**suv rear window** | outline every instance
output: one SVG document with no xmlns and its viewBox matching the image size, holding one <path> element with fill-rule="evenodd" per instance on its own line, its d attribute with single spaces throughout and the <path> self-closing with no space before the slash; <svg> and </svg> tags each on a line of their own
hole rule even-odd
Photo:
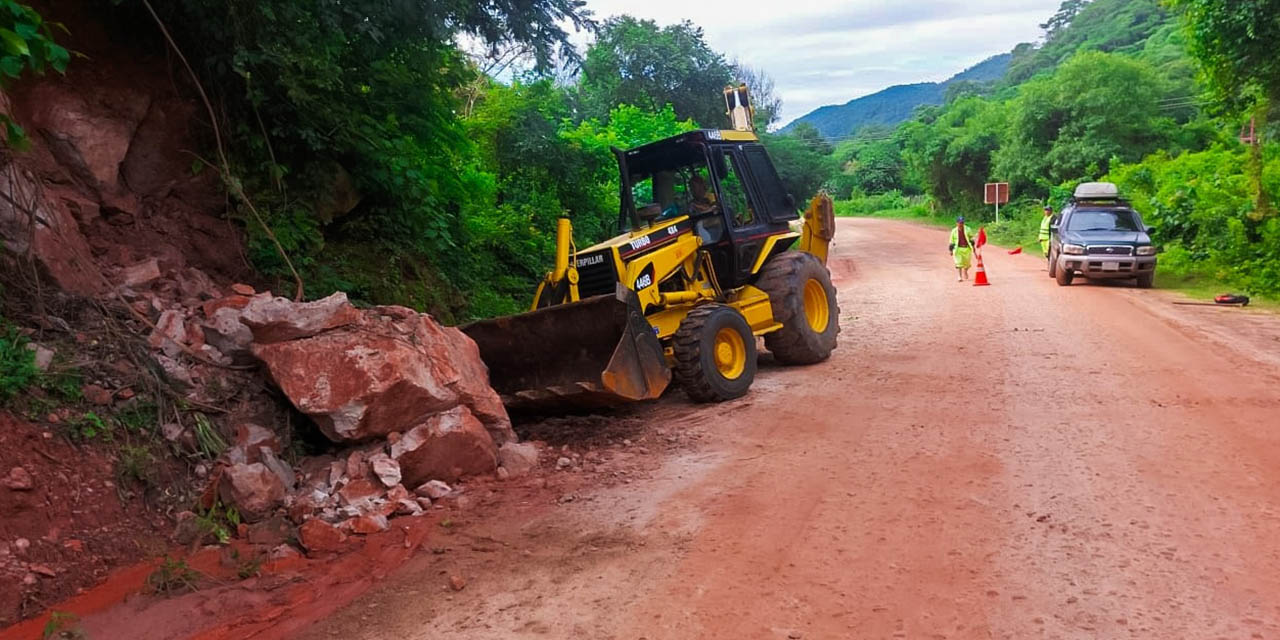
<svg viewBox="0 0 1280 640">
<path fill-rule="evenodd" d="M 1077 210 L 1070 217 L 1067 227 L 1068 231 L 1139 231 L 1138 221 L 1134 211 L 1127 209 L 1101 209 L 1099 210 Z"/>
</svg>

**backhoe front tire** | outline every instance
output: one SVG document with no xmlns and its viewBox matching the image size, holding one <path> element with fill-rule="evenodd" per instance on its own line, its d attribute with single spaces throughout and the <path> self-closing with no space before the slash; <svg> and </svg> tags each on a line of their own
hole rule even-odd
<svg viewBox="0 0 1280 640">
<path fill-rule="evenodd" d="M 827 360 L 836 346 L 839 330 L 839 309 L 834 286 L 827 268 L 813 255 L 798 251 L 787 251 L 771 259 L 762 269 L 756 286 L 769 295 L 774 319 L 783 325 L 781 329 L 765 335 L 765 345 L 779 363 L 790 365 L 802 365 L 813 364 Z"/>
<path fill-rule="evenodd" d="M 675 364 L 673 372 L 675 378 L 693 401 L 706 403 L 725 401 L 741 397 L 748 392 L 757 370 L 756 339 L 744 317 L 735 309 L 721 304 L 711 304 L 694 308 L 682 321 L 673 341 Z"/>
</svg>

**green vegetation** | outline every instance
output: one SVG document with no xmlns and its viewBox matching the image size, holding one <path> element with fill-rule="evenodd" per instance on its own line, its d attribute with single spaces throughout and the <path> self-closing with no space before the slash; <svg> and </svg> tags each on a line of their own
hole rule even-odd
<svg viewBox="0 0 1280 640">
<path fill-rule="evenodd" d="M 54 611 L 50 613 L 50 618 L 43 628 L 41 636 L 42 640 L 82 640 L 87 637 L 80 625 L 80 618 L 74 613 L 62 611 Z"/>
<path fill-rule="evenodd" d="M 15 327 L 0 319 L 0 401 L 8 401 L 34 383 L 40 373 L 35 365 L 35 353 L 28 348 L 29 342 Z"/>
<path fill-rule="evenodd" d="M 147 577 L 146 585 L 151 593 L 168 597 L 199 590 L 199 583 L 201 579 L 201 574 L 188 566 L 183 560 L 165 556 L 155 570 Z"/>
<path fill-rule="evenodd" d="M 13 81 L 19 79 L 28 71 L 40 75 L 51 69 L 59 73 L 64 72 L 70 59 L 69 51 L 54 42 L 54 30 L 67 31 L 61 23 L 50 23 L 29 6 L 10 0 L 0 0 L 0 91 L 7 89 Z M 5 113 L 0 112 L 0 123 L 3 127 L 4 143 L 19 150 L 27 146 L 26 132 Z"/>
<path fill-rule="evenodd" d="M 987 223 L 988 237 L 996 244 L 1033 246 L 1045 202 L 1059 208 L 1076 184 L 1090 179 L 1116 182 L 1154 231 L 1162 250 L 1160 277 L 1174 283 L 1214 282 L 1257 295 L 1280 297 L 1280 221 L 1271 202 L 1280 185 L 1280 145 L 1268 142 L 1279 132 L 1267 116 L 1280 93 L 1280 65 L 1270 51 L 1280 32 L 1272 17 L 1280 8 L 1280 2 L 1230 4 L 1215 0 L 1176 0 L 1172 13 L 1153 0 L 1068 0 L 1043 26 L 1047 36 L 1043 46 L 1019 45 L 1002 84 L 988 91 L 956 92 L 945 105 L 918 109 L 916 116 L 893 131 L 868 132 L 836 146 L 827 188 L 841 199 L 836 208 L 843 215 L 875 214 L 949 223 L 957 213 Z M 1015 200 L 1002 209 L 1002 223 L 992 224 L 992 208 L 981 203 L 984 182 L 1009 181 Z M 1264 143 L 1242 145 L 1235 134 L 1252 117 Z M 908 193 L 927 195 L 927 201 L 908 203 Z"/>
<path fill-rule="evenodd" d="M 729 82 L 750 81 L 763 125 L 775 119 L 779 104 L 767 75 L 732 62 L 706 44 L 701 28 L 688 22 L 665 26 L 623 15 L 598 23 L 579 0 L 405 3 L 278 0 L 194 0 L 177 4 L 124 0 L 99 7 L 105 25 L 157 25 L 147 44 L 160 52 L 173 40 L 209 99 L 214 121 L 192 167 L 223 171 L 256 268 L 286 288 L 296 267 L 310 298 L 345 289 L 360 304 L 406 304 L 454 322 L 522 310 L 550 262 L 556 217 L 572 217 L 580 247 L 614 234 L 619 192 L 611 147 L 631 147 L 689 129 L 723 125 L 719 92 Z M 984 182 L 1009 181 L 1015 194 L 1004 222 L 988 227 L 993 240 L 1029 244 L 1045 201 L 1056 205 L 1083 179 L 1110 179 L 1120 183 L 1158 233 L 1170 269 L 1216 277 L 1252 293 L 1280 295 L 1275 207 L 1277 146 L 1238 143 L 1240 125 L 1253 117 L 1265 141 L 1278 133 L 1269 112 L 1280 93 L 1280 65 L 1273 54 L 1280 0 L 1236 4 L 1216 0 L 1067 0 L 1044 24 L 1044 43 L 1020 45 L 940 84 L 903 86 L 813 113 L 779 133 L 763 135 L 787 187 L 800 203 L 822 187 L 836 195 L 841 215 L 877 213 L 925 220 L 990 219 L 979 197 Z M 13 79 L 25 71 L 62 70 L 71 56 L 48 37 L 55 27 L 22 5 L 6 2 L 0 14 L 1 70 Z M 20 353 L 0 344 L 0 395 L 31 383 Z M 594 31 L 594 40 L 581 51 L 569 44 L 569 29 Z M 201 450 L 211 455 L 225 446 L 211 431 L 201 440 Z M 78 425 L 81 437 L 94 437 L 102 428 L 85 417 Z"/>
</svg>

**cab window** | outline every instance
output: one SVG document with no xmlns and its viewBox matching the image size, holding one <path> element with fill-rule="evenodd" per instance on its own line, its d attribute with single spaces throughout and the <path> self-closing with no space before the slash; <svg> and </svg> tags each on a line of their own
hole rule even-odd
<svg viewBox="0 0 1280 640">
<path fill-rule="evenodd" d="M 738 157 L 734 154 L 717 151 L 719 179 L 719 189 L 726 212 L 736 228 L 750 225 L 756 221 L 756 214 L 751 206 Z"/>
</svg>

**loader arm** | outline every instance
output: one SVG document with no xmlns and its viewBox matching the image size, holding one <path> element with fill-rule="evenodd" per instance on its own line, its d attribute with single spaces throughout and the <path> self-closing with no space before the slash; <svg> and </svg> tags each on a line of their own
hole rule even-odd
<svg viewBox="0 0 1280 640">
<path fill-rule="evenodd" d="M 799 250 L 814 255 L 825 265 L 827 261 L 830 243 L 835 233 L 835 226 L 834 207 L 831 198 L 825 192 L 821 192 L 811 200 L 810 205 L 804 215 Z"/>
<path fill-rule="evenodd" d="M 574 260 L 576 252 L 572 238 L 572 225 L 568 218 L 559 218 L 557 224 L 554 266 L 537 288 L 530 311 L 551 306 L 580 301 L 580 294 L 578 289 L 579 275 Z"/>
</svg>

